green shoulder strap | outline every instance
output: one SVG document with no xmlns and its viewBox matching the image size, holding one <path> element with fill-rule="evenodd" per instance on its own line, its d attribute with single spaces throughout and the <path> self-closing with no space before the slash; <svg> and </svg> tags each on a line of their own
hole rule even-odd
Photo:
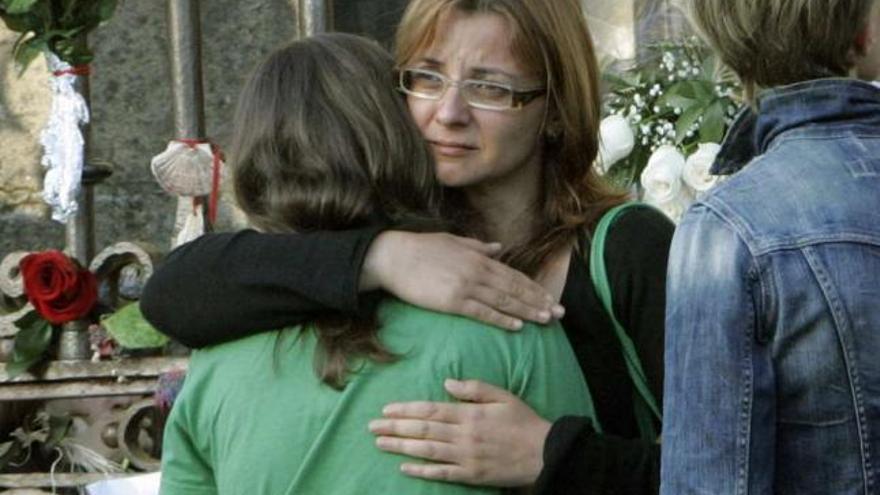
<svg viewBox="0 0 880 495">
<path fill-rule="evenodd" d="M 621 345 L 627 370 L 635 386 L 634 403 L 635 415 L 642 438 L 652 441 L 656 441 L 657 435 L 654 426 L 653 417 L 660 421 L 662 417 L 656 401 L 648 386 L 646 376 L 632 341 L 625 330 L 616 317 L 613 310 L 612 293 L 605 264 L 605 244 L 608 231 L 613 223 L 626 209 L 649 206 L 636 202 L 628 202 L 613 208 L 604 214 L 594 233 L 590 249 L 590 273 L 594 286 L 602 304 L 609 316 Z"/>
</svg>

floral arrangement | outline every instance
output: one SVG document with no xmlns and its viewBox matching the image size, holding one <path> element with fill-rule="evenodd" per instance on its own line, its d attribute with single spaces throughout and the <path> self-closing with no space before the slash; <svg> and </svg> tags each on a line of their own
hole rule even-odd
<svg viewBox="0 0 880 495">
<path fill-rule="evenodd" d="M 15 323 L 21 330 L 16 334 L 11 362 L 7 366 L 7 371 L 10 377 L 15 376 L 31 368 L 43 360 L 52 340 L 53 327 L 86 317 L 93 309 L 97 301 L 97 282 L 93 274 L 80 266 L 77 262 L 60 251 L 52 250 L 26 255 L 20 262 L 19 266 L 27 299 L 36 309 Z"/>
<path fill-rule="evenodd" d="M 21 259 L 19 267 L 26 298 L 34 309 L 14 323 L 21 329 L 16 333 L 11 359 L 5 368 L 9 377 L 14 377 L 33 368 L 48 358 L 48 352 L 57 328 L 67 323 L 80 320 L 88 323 L 89 343 L 95 360 L 105 357 L 115 357 L 124 349 L 160 348 L 169 340 L 153 328 L 143 317 L 137 303 L 130 303 L 113 312 L 107 307 L 98 307 L 98 281 L 94 274 L 60 251 L 50 250 L 30 254 Z"/>
<path fill-rule="evenodd" d="M 90 63 L 94 56 L 86 44 L 85 35 L 113 16 L 118 0 L 0 0 L 0 16 L 10 30 L 21 33 L 13 48 L 13 56 L 22 71 L 41 53 L 51 52 L 63 61 L 75 67 Z"/>
<path fill-rule="evenodd" d="M 732 73 L 722 68 L 710 50 L 695 37 L 682 41 L 661 43 L 649 46 L 645 63 L 620 71 L 606 70 L 604 77 L 608 90 L 604 103 L 605 117 L 601 124 L 600 169 L 615 183 L 626 186 L 636 186 L 645 201 L 657 207 L 676 221 L 695 198 L 704 193 L 716 183 L 717 179 L 709 175 L 709 169 L 719 149 L 719 144 L 740 106 L 735 96 L 740 89 Z"/>
</svg>

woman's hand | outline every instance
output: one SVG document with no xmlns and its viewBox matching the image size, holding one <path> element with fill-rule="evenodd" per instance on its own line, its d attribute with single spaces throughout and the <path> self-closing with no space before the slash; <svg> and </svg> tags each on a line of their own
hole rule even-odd
<svg viewBox="0 0 880 495">
<path fill-rule="evenodd" d="M 405 463 L 400 467 L 404 473 L 415 477 L 467 484 L 510 487 L 533 484 L 543 468 L 543 448 L 551 425 L 517 397 L 502 389 L 477 381 L 446 380 L 445 388 L 450 394 L 466 403 L 416 402 L 388 404 L 383 410 L 384 419 L 370 421 L 369 430 L 378 436 L 376 443 L 380 449 L 436 462 L 434 463 Z"/>
<path fill-rule="evenodd" d="M 513 331 L 519 329 L 524 319 L 546 324 L 552 318 L 560 318 L 565 311 L 543 287 L 523 274 L 490 257 L 502 249 L 498 243 L 486 243 L 445 233 L 415 233 L 396 231 L 388 231 L 379 235 L 370 246 L 364 262 L 360 284 L 362 290 L 381 288 L 412 304 L 437 311 L 462 315 Z"/>
</svg>

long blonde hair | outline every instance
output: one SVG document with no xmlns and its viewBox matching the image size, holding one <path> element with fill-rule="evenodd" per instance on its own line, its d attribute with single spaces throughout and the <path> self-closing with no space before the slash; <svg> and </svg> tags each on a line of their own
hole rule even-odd
<svg viewBox="0 0 880 495">
<path fill-rule="evenodd" d="M 529 274 L 535 274 L 550 254 L 564 246 L 583 229 L 591 230 L 605 211 L 625 200 L 626 196 L 610 187 L 595 171 L 592 165 L 598 153 L 598 129 L 600 120 L 599 71 L 590 34 L 578 0 L 413 0 L 407 7 L 397 32 L 395 58 L 398 66 L 405 66 L 435 41 L 446 17 L 453 11 L 466 14 L 486 13 L 499 15 L 506 19 L 513 33 L 511 44 L 512 52 L 524 66 L 534 71 L 548 83 L 548 110 L 545 125 L 543 174 L 539 211 L 526 242 L 509 250 L 504 257 L 505 261 Z M 449 205 L 458 206 L 457 217 L 478 220 L 465 227 L 478 235 L 486 233 L 479 223 L 480 216 L 468 205 L 460 193 L 447 194 Z"/>
</svg>

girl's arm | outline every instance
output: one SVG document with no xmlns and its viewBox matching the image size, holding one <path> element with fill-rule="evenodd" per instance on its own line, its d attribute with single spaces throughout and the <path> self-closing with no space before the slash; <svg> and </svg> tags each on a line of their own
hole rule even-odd
<svg viewBox="0 0 880 495">
<path fill-rule="evenodd" d="M 562 311 L 542 287 L 524 275 L 491 258 L 501 247 L 443 233 L 416 233 L 388 231 L 376 227 L 359 230 L 289 234 L 268 234 L 247 230 L 232 234 L 206 235 L 173 251 L 149 280 L 140 303 L 145 317 L 159 329 L 188 346 L 201 347 L 264 331 L 297 324 L 320 312 L 333 311 L 354 314 L 366 303 L 360 296 L 361 292 L 383 289 L 408 302 L 434 310 L 467 316 L 508 329 L 519 329 L 523 319 L 545 322 L 554 316 L 561 317 Z"/>
</svg>

